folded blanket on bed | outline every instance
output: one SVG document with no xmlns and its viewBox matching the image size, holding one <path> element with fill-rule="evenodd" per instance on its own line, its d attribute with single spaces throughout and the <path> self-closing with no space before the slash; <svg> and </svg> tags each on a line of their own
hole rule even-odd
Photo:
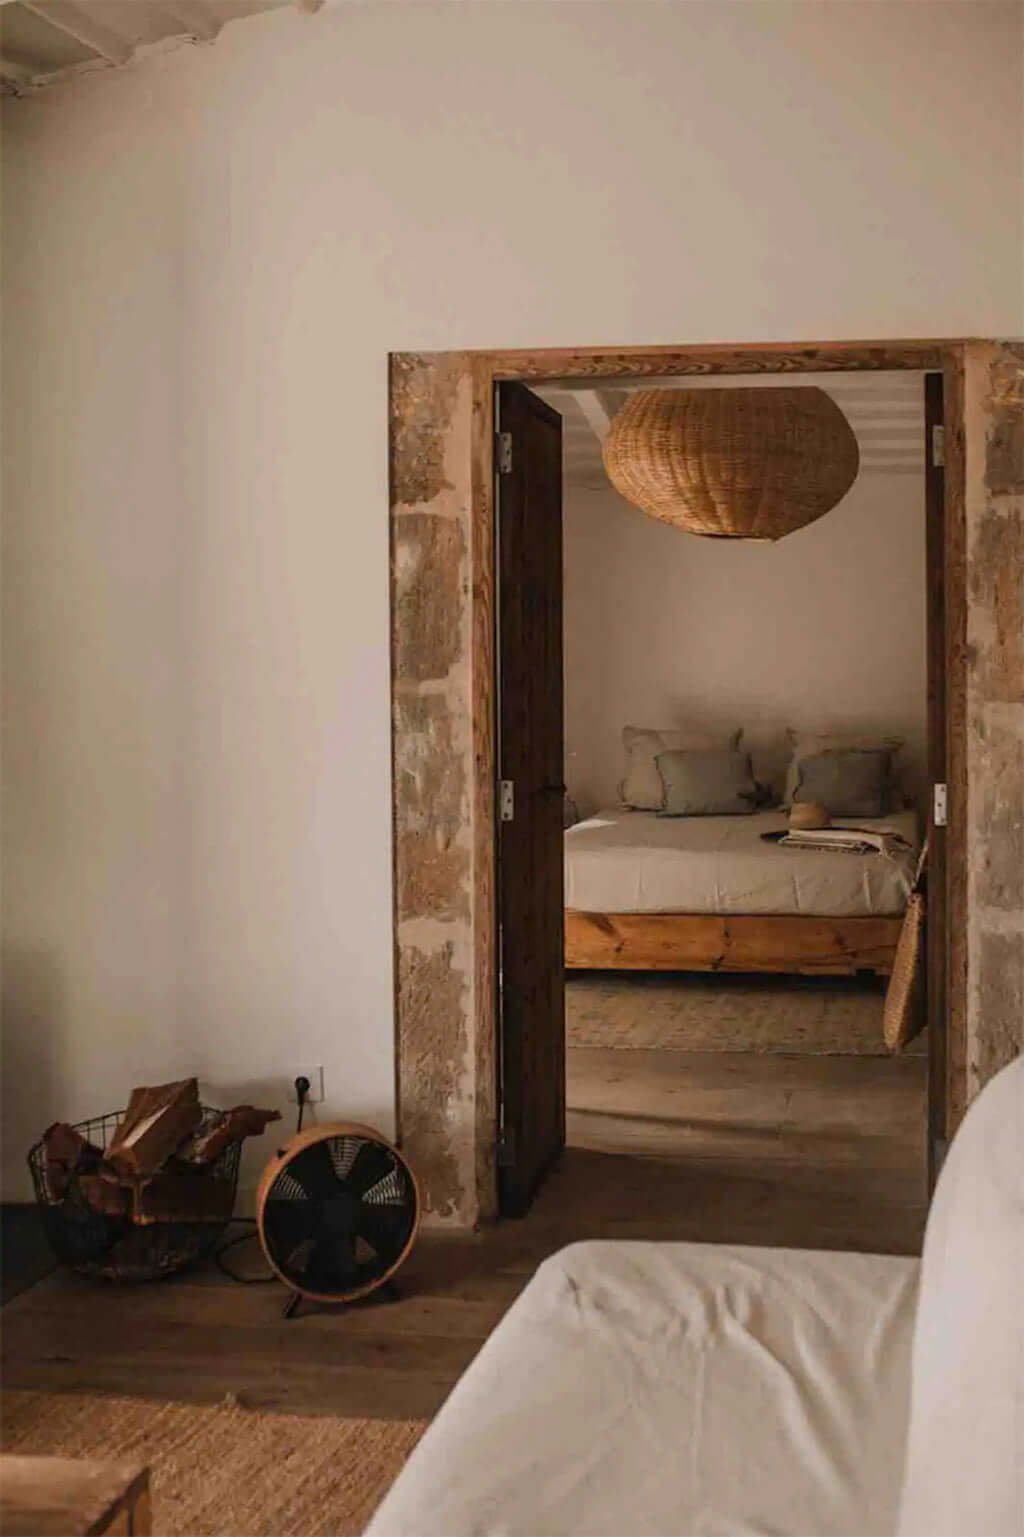
<svg viewBox="0 0 1024 1537">
<path fill-rule="evenodd" d="M 819 829 L 792 829 L 779 841 L 781 846 L 834 853 L 839 852 L 858 854 L 878 853 L 890 859 L 907 852 L 911 846 L 895 828 L 866 829 L 862 828 L 823 828 Z"/>
</svg>

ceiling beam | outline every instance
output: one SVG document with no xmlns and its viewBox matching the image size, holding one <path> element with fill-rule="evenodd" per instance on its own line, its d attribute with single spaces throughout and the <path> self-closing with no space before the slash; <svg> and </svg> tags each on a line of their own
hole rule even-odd
<svg viewBox="0 0 1024 1537">
<path fill-rule="evenodd" d="M 130 43 L 90 17 L 72 0 L 21 0 L 24 7 L 55 28 L 63 32 L 111 64 L 124 64 L 131 58 L 133 50 Z"/>
<path fill-rule="evenodd" d="M 189 33 L 201 41 L 213 42 L 219 34 L 222 24 L 200 0 L 175 0 L 171 3 L 161 0 L 160 9 L 178 23 Z"/>
</svg>

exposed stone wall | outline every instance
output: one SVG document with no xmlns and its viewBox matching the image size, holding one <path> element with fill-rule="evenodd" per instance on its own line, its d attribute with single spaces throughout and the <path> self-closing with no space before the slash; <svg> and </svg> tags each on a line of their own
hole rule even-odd
<svg viewBox="0 0 1024 1537">
<path fill-rule="evenodd" d="M 470 460 L 473 400 L 464 359 L 450 355 L 394 357 L 391 381 L 392 443 L 392 545 L 396 960 L 399 1133 L 423 1189 L 428 1222 L 471 1226 L 490 1203 L 480 1184 L 488 1165 L 477 1160 L 478 1101 L 493 1102 L 493 1090 L 478 1091 L 478 1079 L 493 1061 L 493 1046 L 483 1053 L 479 1040 L 472 906 L 474 757 L 471 714 L 470 499 L 466 466 Z"/>
<path fill-rule="evenodd" d="M 392 364 L 392 528 L 395 887 L 399 1131 L 424 1191 L 428 1222 L 466 1227 L 495 1211 L 494 1164 L 496 1023 L 490 970 L 493 862 L 491 811 L 479 788 L 494 781 L 488 748 L 482 747 L 482 680 L 494 667 L 487 641 L 490 595 L 481 572 L 489 568 L 474 519 L 473 499 L 487 497 L 473 477 L 480 462 L 481 411 L 474 394 L 473 364 L 462 354 L 396 356 Z M 960 1067 L 957 1104 L 972 1097 L 992 1074 L 1024 1049 L 1024 346 L 971 343 L 964 350 L 967 630 L 966 709 L 967 977 L 967 1085 Z"/>
<path fill-rule="evenodd" d="M 966 482 L 968 614 L 967 745 L 968 952 L 967 1065 L 969 1099 L 1001 1067 L 1024 1050 L 1024 345 L 970 344 L 966 359 Z"/>
</svg>

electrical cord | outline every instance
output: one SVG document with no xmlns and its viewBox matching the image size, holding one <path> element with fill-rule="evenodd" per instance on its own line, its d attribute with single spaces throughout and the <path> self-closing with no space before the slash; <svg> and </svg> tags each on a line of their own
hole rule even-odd
<svg viewBox="0 0 1024 1537">
<path fill-rule="evenodd" d="M 240 1274 L 225 1263 L 223 1257 L 227 1251 L 258 1236 L 256 1229 L 257 1225 L 255 1218 L 239 1218 L 232 1221 L 243 1223 L 252 1230 L 236 1235 L 225 1242 L 215 1251 L 213 1257 L 218 1269 L 227 1277 L 237 1284 L 249 1285 L 274 1283 L 279 1282 L 279 1278 L 274 1272 L 266 1275 L 246 1276 Z M 302 1130 L 305 1107 L 311 1087 L 309 1079 L 303 1075 L 294 1080 L 298 1110 L 297 1115 L 296 1134 Z"/>
<path fill-rule="evenodd" d="M 245 1276 L 232 1269 L 225 1261 L 223 1257 L 227 1251 L 258 1236 L 256 1230 L 256 1220 L 252 1218 L 240 1218 L 233 1221 L 241 1222 L 252 1229 L 228 1239 L 214 1253 L 213 1257 L 218 1269 L 233 1282 L 246 1285 L 267 1284 L 278 1280 L 277 1276 L 272 1273 L 264 1275 Z"/>
</svg>

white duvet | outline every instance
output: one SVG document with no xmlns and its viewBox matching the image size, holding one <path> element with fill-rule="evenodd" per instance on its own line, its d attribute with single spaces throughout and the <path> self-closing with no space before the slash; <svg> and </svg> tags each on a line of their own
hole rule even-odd
<svg viewBox="0 0 1024 1537">
<path fill-rule="evenodd" d="M 923 1259 L 687 1243 L 591 1242 L 570 1246 L 545 1262 L 455 1388 L 371 1523 L 367 1537 L 843 1537 L 1019 1537 L 1024 1529 L 1024 1337 L 1019 1291 L 1024 1262 L 1024 1057 L 995 1077 L 970 1108 L 942 1170 L 927 1227 Z"/>
<path fill-rule="evenodd" d="M 911 1259 L 682 1243 L 590 1242 L 571 1246 L 546 1262 L 460 1381 L 369 1527 L 369 1537 L 728 1537 L 762 1534 L 863 1537 L 895 1531 L 908 1415 L 909 1362 L 918 1262 Z"/>
<path fill-rule="evenodd" d="M 747 816 L 665 817 L 619 809 L 603 811 L 565 831 L 565 907 L 582 912 L 851 916 L 900 915 L 905 909 L 917 862 L 915 813 L 897 812 L 882 819 L 836 820 L 836 825 L 895 828 L 908 840 L 908 852 L 893 859 L 880 854 L 857 855 L 786 848 L 764 840 L 761 834 L 786 828 L 786 812 L 768 811 Z"/>
</svg>

